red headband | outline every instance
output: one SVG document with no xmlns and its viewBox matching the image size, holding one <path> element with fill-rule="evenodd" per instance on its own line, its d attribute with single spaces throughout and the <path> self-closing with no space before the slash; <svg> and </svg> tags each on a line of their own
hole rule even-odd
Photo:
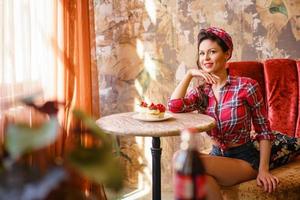
<svg viewBox="0 0 300 200">
<path fill-rule="evenodd" d="M 231 36 L 224 30 L 220 28 L 214 27 L 210 27 L 206 29 L 203 30 L 209 33 L 211 33 L 215 35 L 219 38 L 226 44 L 229 49 L 230 50 L 228 50 L 230 54 L 228 59 L 230 59 L 232 55 L 233 48 L 233 44 Z"/>
</svg>

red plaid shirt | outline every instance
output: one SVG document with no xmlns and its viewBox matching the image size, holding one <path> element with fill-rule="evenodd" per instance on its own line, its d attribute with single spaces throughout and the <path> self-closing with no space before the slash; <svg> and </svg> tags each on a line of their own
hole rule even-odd
<svg viewBox="0 0 300 200">
<path fill-rule="evenodd" d="M 252 79 L 244 77 L 236 77 L 228 75 L 226 84 L 220 89 L 220 99 L 218 103 L 214 95 L 210 83 L 191 90 L 184 98 L 169 100 L 168 105 L 170 112 L 188 112 L 197 110 L 206 114 L 214 118 L 218 125 L 208 133 L 219 145 L 224 150 L 228 144 L 242 144 L 251 140 L 250 136 L 251 126 L 251 120 L 256 133 L 256 139 L 259 140 L 265 139 L 269 140 L 273 140 L 274 136 L 271 131 L 263 98 L 258 83 Z"/>
</svg>

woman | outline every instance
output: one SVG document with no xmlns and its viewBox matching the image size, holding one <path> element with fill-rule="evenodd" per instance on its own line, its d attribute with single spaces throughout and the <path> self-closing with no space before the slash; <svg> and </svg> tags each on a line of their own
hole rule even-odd
<svg viewBox="0 0 300 200">
<path fill-rule="evenodd" d="M 255 80 L 244 77 L 236 77 L 229 75 L 226 66 L 226 62 L 231 58 L 233 47 L 232 39 L 228 33 L 219 28 L 213 27 L 201 30 L 198 36 L 198 59 L 197 61 L 198 69 L 190 69 L 176 88 L 173 93 L 168 104 L 170 112 L 187 112 L 195 110 L 205 113 L 215 118 L 217 126 L 208 133 L 211 137 L 213 141 L 213 148 L 210 155 L 201 155 L 206 171 L 209 184 L 210 195 L 213 194 L 212 199 L 222 199 L 218 185 L 229 186 L 252 179 L 256 177 L 257 184 L 263 187 L 265 191 L 270 192 L 275 190 L 279 182 L 278 178 L 272 175 L 269 170 L 270 166 L 275 167 L 275 165 L 270 165 L 271 143 L 274 140 L 276 135 L 271 131 L 261 91 L 258 84 Z M 250 137 L 251 125 L 251 119 L 257 134 L 255 138 L 259 143 L 259 151 L 257 151 Z M 186 93 L 192 78 L 202 79 L 203 84 L 193 89 L 187 94 Z M 296 139 L 288 138 L 288 141 L 296 143 Z M 278 135 L 278 138 L 287 136 Z"/>
</svg>

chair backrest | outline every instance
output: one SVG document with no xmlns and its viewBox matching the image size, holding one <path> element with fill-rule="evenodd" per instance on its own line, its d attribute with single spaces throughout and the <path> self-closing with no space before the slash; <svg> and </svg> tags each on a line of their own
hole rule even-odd
<svg viewBox="0 0 300 200">
<path fill-rule="evenodd" d="M 300 109 L 298 106 L 300 101 L 299 94 L 300 83 L 298 77 L 299 77 L 298 72 L 300 72 L 300 63 L 290 59 L 269 59 L 262 63 L 253 61 L 249 62 L 234 62 L 228 63 L 229 73 L 233 75 L 244 76 L 257 80 L 260 85 L 265 98 L 265 100 L 268 112 L 268 117 L 272 130 L 276 130 L 291 136 L 299 136 L 300 124 L 300 119 L 298 115 Z"/>
<path fill-rule="evenodd" d="M 300 79 L 298 75 L 298 94 L 299 94 L 298 99 L 298 114 L 296 128 L 295 136 L 298 137 L 300 137 L 300 105 L 299 107 L 300 103 Z M 297 70 L 298 74 L 299 76 L 300 75 L 300 64 L 300 60 L 298 61 L 297 62 Z"/>
<path fill-rule="evenodd" d="M 298 114 L 298 103 L 299 99 L 298 76 L 296 61 L 288 59 L 271 59 L 264 62 L 264 71 L 265 77 L 266 93 L 268 105 L 268 118 L 270 122 L 272 130 L 277 130 L 287 134 L 291 136 L 295 136 Z"/>
<path fill-rule="evenodd" d="M 263 63 L 254 61 L 242 61 L 240 62 L 229 62 L 228 65 L 229 70 L 229 74 L 237 76 L 242 76 L 251 78 L 257 81 L 258 81 L 259 84 L 261 88 L 264 99 L 266 98 L 265 86 L 264 71 L 263 67 Z"/>
</svg>

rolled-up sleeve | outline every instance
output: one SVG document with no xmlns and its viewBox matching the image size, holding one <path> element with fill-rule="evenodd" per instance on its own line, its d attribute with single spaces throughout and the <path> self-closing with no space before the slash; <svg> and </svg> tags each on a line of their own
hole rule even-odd
<svg viewBox="0 0 300 200">
<path fill-rule="evenodd" d="M 176 113 L 185 112 L 190 112 L 195 110 L 202 111 L 203 111 L 206 103 L 205 101 L 206 101 L 204 92 L 203 87 L 199 86 L 198 88 L 194 88 L 187 93 L 187 95 L 183 98 L 176 99 L 172 99 L 168 101 L 168 109 L 172 112 Z"/>
<path fill-rule="evenodd" d="M 276 138 L 275 137 L 271 130 L 269 121 L 267 118 L 267 113 L 260 87 L 259 86 L 257 82 L 253 80 L 249 84 L 249 86 L 247 92 L 247 101 L 251 108 L 252 120 L 252 121 L 255 131 L 257 134 L 255 137 L 258 141 L 263 140 L 273 140 Z"/>
</svg>

